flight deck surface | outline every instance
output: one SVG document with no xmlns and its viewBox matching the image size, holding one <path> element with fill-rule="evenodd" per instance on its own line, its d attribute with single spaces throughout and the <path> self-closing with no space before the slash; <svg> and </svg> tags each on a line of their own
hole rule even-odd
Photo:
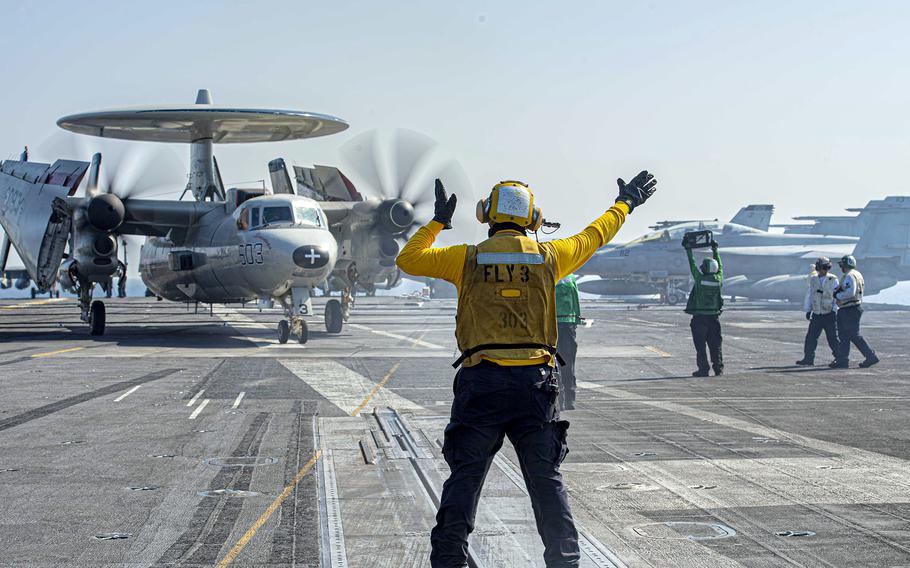
<svg viewBox="0 0 910 568">
<path fill-rule="evenodd" d="M 0 300 L 0 566 L 172 566 L 427 567 L 435 500 L 447 471 L 438 449 L 452 397 L 454 302 L 361 297 L 341 335 L 328 335 L 315 317 L 307 345 L 277 343 L 278 312 L 232 306 L 209 309 L 138 299 L 108 300 L 108 335 L 93 340 L 79 321 L 75 300 Z M 735 304 L 723 316 L 726 375 L 693 379 L 694 359 L 687 319 L 679 307 L 637 307 L 586 301 L 581 308 L 594 325 L 579 329 L 578 410 L 568 411 L 570 452 L 562 468 L 581 535 L 584 567 L 895 567 L 910 566 L 910 379 L 906 349 L 910 312 L 872 309 L 864 317 L 864 334 L 883 360 L 871 369 L 798 368 L 806 322 L 799 311 L 770 310 L 758 304 Z M 515 457 L 507 445 L 490 470 L 471 543 L 476 566 L 542 568 L 541 549 Z M 816 361 L 828 363 L 823 340 Z"/>
</svg>

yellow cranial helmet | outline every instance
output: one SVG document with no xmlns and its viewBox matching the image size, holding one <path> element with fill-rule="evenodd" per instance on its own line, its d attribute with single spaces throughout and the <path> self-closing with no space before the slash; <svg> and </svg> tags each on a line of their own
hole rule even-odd
<svg viewBox="0 0 910 568">
<path fill-rule="evenodd" d="M 493 187 L 489 197 L 478 202 L 475 215 L 480 223 L 514 223 L 533 231 L 538 230 L 541 226 L 543 219 L 540 209 L 534 205 L 534 197 L 530 188 L 522 182 L 510 180 L 500 182 Z"/>
</svg>

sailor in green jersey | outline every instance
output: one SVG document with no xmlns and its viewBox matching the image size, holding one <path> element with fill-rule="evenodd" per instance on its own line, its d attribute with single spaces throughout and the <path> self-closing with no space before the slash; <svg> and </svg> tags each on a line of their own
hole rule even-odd
<svg viewBox="0 0 910 568">
<path fill-rule="evenodd" d="M 717 243 L 712 243 L 713 258 L 705 258 L 700 266 L 696 263 L 691 247 L 686 249 L 694 284 L 689 296 L 685 312 L 692 315 L 690 326 L 697 355 L 697 369 L 692 376 L 703 377 L 709 375 L 708 350 L 715 375 L 722 375 L 724 367 L 722 353 L 722 338 L 719 317 L 723 308 L 722 289 L 723 269 Z"/>
<path fill-rule="evenodd" d="M 571 410 L 575 408 L 576 388 L 575 363 L 577 348 L 576 329 L 578 324 L 582 322 L 577 283 L 577 278 L 573 273 L 556 282 L 556 308 L 558 335 L 557 340 L 557 350 L 564 362 L 560 369 L 560 381 L 561 385 L 559 401 L 562 410 Z"/>
</svg>

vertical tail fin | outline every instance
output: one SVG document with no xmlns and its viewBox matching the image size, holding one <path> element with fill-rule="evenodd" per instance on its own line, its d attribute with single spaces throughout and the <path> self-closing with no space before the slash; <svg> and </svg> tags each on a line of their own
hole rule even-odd
<svg viewBox="0 0 910 568">
<path fill-rule="evenodd" d="M 888 206 L 866 207 L 861 214 L 870 218 L 854 250 L 854 256 L 861 260 L 867 266 L 870 260 L 879 263 L 887 263 L 895 269 L 899 266 L 910 267 L 910 197 L 888 197 L 884 202 Z"/>
<path fill-rule="evenodd" d="M 276 194 L 295 194 L 286 166 L 285 161 L 281 158 L 277 158 L 269 162 L 269 169 L 273 193 Z"/>
<path fill-rule="evenodd" d="M 773 205 L 750 204 L 744 207 L 731 219 L 731 223 L 738 224 L 764 231 L 768 231 L 774 208 Z"/>
</svg>

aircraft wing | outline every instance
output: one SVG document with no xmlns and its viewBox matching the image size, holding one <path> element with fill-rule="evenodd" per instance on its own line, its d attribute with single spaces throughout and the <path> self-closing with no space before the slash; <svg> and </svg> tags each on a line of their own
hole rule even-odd
<svg viewBox="0 0 910 568">
<path fill-rule="evenodd" d="M 740 247 L 720 247 L 720 255 L 736 255 L 762 257 L 779 257 L 802 258 L 813 260 L 821 256 L 832 258 L 840 257 L 851 253 L 855 245 L 851 242 L 839 245 L 812 245 L 810 249 L 805 245 L 787 245 Z"/>
<path fill-rule="evenodd" d="M 220 202 L 175 201 L 168 200 L 124 199 L 123 203 L 125 212 L 123 223 L 115 232 L 121 234 L 150 236 L 163 236 L 173 229 L 186 229 L 201 221 L 205 215 L 215 210 L 224 208 L 225 204 Z M 83 205 L 85 198 L 68 197 L 65 202 L 67 206 L 74 210 Z"/>
</svg>

